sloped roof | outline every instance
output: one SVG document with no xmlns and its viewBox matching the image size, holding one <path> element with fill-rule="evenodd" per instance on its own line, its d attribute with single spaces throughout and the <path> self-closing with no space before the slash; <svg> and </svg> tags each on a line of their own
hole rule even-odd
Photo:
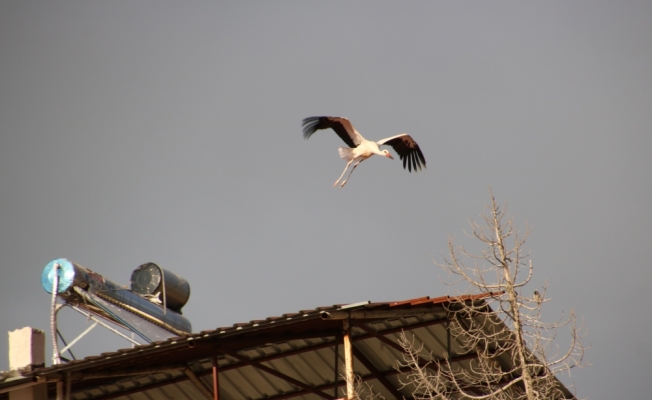
<svg viewBox="0 0 652 400">
<path fill-rule="evenodd" d="M 346 384 L 343 378 L 342 318 L 352 320 L 352 336 L 355 374 L 368 386 L 388 399 L 411 396 L 409 388 L 402 388 L 401 379 L 405 380 L 405 371 L 398 368 L 397 360 L 402 360 L 402 351 L 396 340 L 403 331 L 424 345 L 423 353 L 439 357 L 450 354 L 455 362 L 468 363 L 475 355 L 467 353 L 447 332 L 447 306 L 453 300 L 447 296 L 434 298 L 424 297 L 401 301 L 327 306 L 246 322 L 107 353 L 36 370 L 25 377 L 47 383 L 50 396 L 54 395 L 56 381 L 71 379 L 71 399 L 137 399 L 152 398 L 203 399 L 211 396 L 213 384 L 213 362 L 217 363 L 220 399 L 311 399 L 343 397 Z M 460 296 L 455 301 L 480 301 L 492 294 Z M 0 383 L 0 392 L 10 390 L 11 382 Z M 0 399 L 8 398 L 4 392 Z"/>
</svg>

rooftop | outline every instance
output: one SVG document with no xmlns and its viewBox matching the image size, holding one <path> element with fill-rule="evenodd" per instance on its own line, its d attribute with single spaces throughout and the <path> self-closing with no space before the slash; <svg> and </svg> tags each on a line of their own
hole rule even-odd
<svg viewBox="0 0 652 400">
<path fill-rule="evenodd" d="M 465 349 L 447 332 L 448 308 L 454 301 L 470 301 L 482 303 L 489 295 L 466 295 L 453 299 L 447 296 L 434 298 L 424 297 L 400 301 L 373 303 L 368 302 L 321 307 L 186 335 L 38 369 L 25 374 L 22 378 L 0 380 L 0 400 L 8 399 L 8 392 L 20 387 L 40 382 L 46 382 L 50 399 L 54 397 L 57 385 L 71 385 L 71 399 L 134 399 L 157 398 L 192 399 L 213 398 L 213 387 L 219 387 L 219 397 L 225 399 L 312 399 L 345 397 L 346 382 L 343 377 L 344 347 L 342 343 L 344 334 L 343 321 L 350 321 L 354 372 L 361 382 L 386 398 L 411 398 L 411 389 L 401 384 L 408 371 L 399 367 L 397 360 L 402 360 L 403 351 L 397 341 L 402 331 L 423 345 L 423 358 L 451 356 L 451 360 L 464 366 L 475 356 Z M 511 363 L 508 359 L 499 362 Z"/>
</svg>

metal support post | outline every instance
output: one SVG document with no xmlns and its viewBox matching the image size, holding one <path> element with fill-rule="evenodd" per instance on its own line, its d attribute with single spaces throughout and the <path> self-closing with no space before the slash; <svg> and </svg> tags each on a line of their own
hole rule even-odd
<svg viewBox="0 0 652 400">
<path fill-rule="evenodd" d="M 219 378 L 218 363 L 217 354 L 214 354 L 212 358 L 212 364 L 213 386 L 213 399 L 215 400 L 219 400 Z"/>
<path fill-rule="evenodd" d="M 335 355 L 334 364 L 334 389 L 333 387 L 334 392 L 333 396 L 334 398 L 338 398 L 338 394 L 339 370 L 339 343 L 340 339 L 339 335 L 335 337 L 335 341 L 334 348 L 335 352 L 334 357 Z"/>
<path fill-rule="evenodd" d="M 345 370 L 346 388 L 346 395 L 348 399 L 354 399 L 354 381 L 353 362 L 353 358 L 351 338 L 351 325 L 349 319 L 345 319 L 343 322 L 343 327 L 344 333 L 343 337 L 345 357 Z"/>
</svg>

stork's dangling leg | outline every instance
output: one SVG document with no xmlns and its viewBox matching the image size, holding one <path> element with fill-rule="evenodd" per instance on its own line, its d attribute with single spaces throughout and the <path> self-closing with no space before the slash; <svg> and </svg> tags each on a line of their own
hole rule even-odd
<svg viewBox="0 0 652 400">
<path fill-rule="evenodd" d="M 354 160 L 355 159 L 351 159 L 347 164 L 345 168 L 340 176 L 335 182 L 333 185 L 333 187 L 337 186 L 337 185 L 342 178 L 346 171 L 350 165 Z"/>
<path fill-rule="evenodd" d="M 352 174 L 355 169 L 364 159 L 362 159 L 355 163 L 354 165 L 346 179 L 341 183 L 340 188 L 342 188 L 346 183 Z"/>
</svg>

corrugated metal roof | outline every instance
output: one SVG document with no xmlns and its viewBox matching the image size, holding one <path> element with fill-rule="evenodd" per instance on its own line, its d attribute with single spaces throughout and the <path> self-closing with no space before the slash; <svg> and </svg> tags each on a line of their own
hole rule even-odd
<svg viewBox="0 0 652 400">
<path fill-rule="evenodd" d="M 352 336 L 355 372 L 361 381 L 386 398 L 411 397 L 409 388 L 402 388 L 400 381 L 406 378 L 405 372 L 398 369 L 397 360 L 402 360 L 402 352 L 397 343 L 398 335 L 405 330 L 424 346 L 423 353 L 442 358 L 450 349 L 452 355 L 465 355 L 466 349 L 454 340 L 449 343 L 446 329 L 447 313 L 445 305 L 453 301 L 480 301 L 495 294 L 467 295 L 453 299 L 447 296 L 434 298 L 424 297 L 395 302 L 363 303 L 354 307 L 335 305 L 251 321 L 121 350 L 36 370 L 29 377 L 52 382 L 70 377 L 72 385 L 71 399 L 148 399 L 157 398 L 184 399 L 204 399 L 213 387 L 213 356 L 217 357 L 220 399 L 317 399 L 343 397 L 345 388 L 343 377 L 344 347 L 342 343 L 342 320 L 324 318 L 345 312 L 358 317 L 352 324 Z M 49 395 L 54 396 L 55 384 L 48 383 Z M 0 389 L 9 387 L 8 383 L 0 383 Z M 0 400 L 6 398 L 6 394 L 0 394 Z"/>
</svg>

